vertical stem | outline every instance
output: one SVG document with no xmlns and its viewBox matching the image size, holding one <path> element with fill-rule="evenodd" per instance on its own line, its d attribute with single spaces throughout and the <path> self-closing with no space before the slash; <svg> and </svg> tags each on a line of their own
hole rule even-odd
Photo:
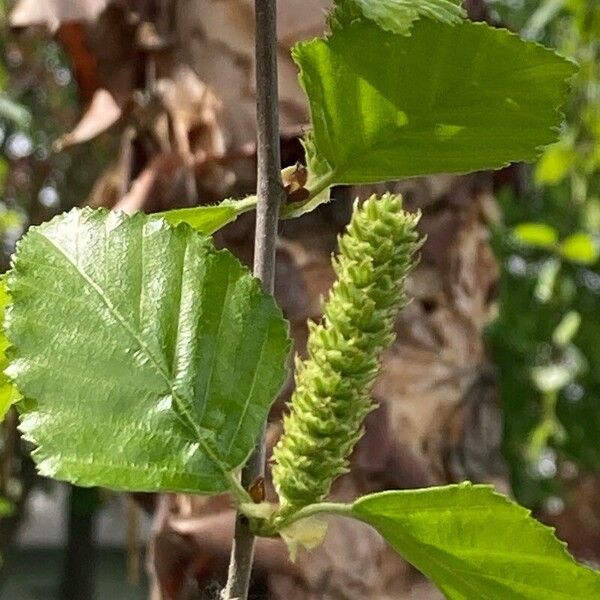
<svg viewBox="0 0 600 600">
<path fill-rule="evenodd" d="M 279 211 L 284 195 L 281 173 L 281 163 L 279 141 L 279 126 L 277 61 L 276 0 L 255 0 L 256 30 L 257 145 L 257 194 L 258 198 L 254 262 L 254 275 L 261 280 L 265 292 L 273 294 L 275 275 L 275 256 Z M 225 600 L 247 600 L 254 555 L 254 536 L 250 530 L 248 518 L 238 513 L 229 568 L 228 583 L 221 597 Z M 242 484 L 246 489 L 258 478 L 264 475 L 265 455 L 264 427 L 259 442 L 242 473 Z"/>
</svg>

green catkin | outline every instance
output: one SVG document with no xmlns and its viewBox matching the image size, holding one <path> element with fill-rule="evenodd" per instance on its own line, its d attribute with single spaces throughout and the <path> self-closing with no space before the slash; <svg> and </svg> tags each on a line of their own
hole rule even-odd
<svg viewBox="0 0 600 600">
<path fill-rule="evenodd" d="M 372 385 L 378 372 L 380 355 L 394 340 L 394 324 L 399 311 L 406 305 L 405 281 L 416 260 L 416 254 L 422 243 L 416 231 L 419 215 L 403 212 L 401 197 L 388 194 L 379 199 L 373 196 L 361 205 L 355 204 L 352 219 L 345 233 L 339 240 L 339 255 L 332 260 L 337 279 L 324 306 L 324 317 L 321 324 L 309 323 L 308 356 L 305 360 L 296 359 L 296 388 L 290 403 L 290 413 L 284 419 L 284 432 L 274 451 L 273 480 L 281 501 L 280 515 L 292 513 L 305 506 L 323 500 L 329 492 L 333 480 L 347 471 L 348 456 L 363 433 L 363 420 L 374 407 L 370 394 Z"/>
</svg>

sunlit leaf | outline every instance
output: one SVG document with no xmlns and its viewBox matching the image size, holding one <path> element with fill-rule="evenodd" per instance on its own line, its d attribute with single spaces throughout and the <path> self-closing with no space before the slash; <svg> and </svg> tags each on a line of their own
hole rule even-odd
<svg viewBox="0 0 600 600">
<path fill-rule="evenodd" d="M 517 241 L 525 245 L 547 249 L 553 249 L 558 239 L 558 233 L 555 228 L 543 223 L 528 222 L 519 224 L 514 228 L 513 233 Z"/>
<path fill-rule="evenodd" d="M 564 239 L 560 245 L 560 254 L 566 259 L 573 262 L 588 265 L 594 264 L 600 256 L 598 247 L 594 239 L 590 234 L 583 232 L 578 232 Z"/>
<path fill-rule="evenodd" d="M 539 600 L 546 598 L 569 600 L 600 597 L 600 574 L 576 563 L 550 529 L 533 519 L 528 511 L 494 492 L 489 486 L 460 485 L 411 491 L 384 492 L 359 499 L 353 506 L 353 514 L 376 528 L 399 553 L 435 582 L 449 600 Z"/>
<path fill-rule="evenodd" d="M 538 185 L 556 185 L 566 178 L 573 166 L 576 157 L 574 149 L 570 143 L 564 139 L 559 142 L 549 146 L 541 157 L 536 166 L 535 173 L 535 180 Z"/>
<path fill-rule="evenodd" d="M 459 23 L 466 13 L 461 7 L 461 0 L 337 0 L 338 10 L 348 11 L 352 15 L 352 10 L 375 22 L 383 29 L 403 35 L 409 34 L 415 21 L 423 17 L 449 24 Z"/>
<path fill-rule="evenodd" d="M 7 314 L 6 332 L 15 349 L 9 372 L 28 401 L 20 424 L 26 438 L 36 445 L 34 457 L 42 474 L 80 484 L 132 490 L 165 490 L 216 493 L 231 487 L 231 472 L 246 461 L 283 379 L 289 343 L 286 324 L 272 298 L 262 292 L 259 283 L 228 251 L 216 251 L 210 240 L 183 224 L 177 227 L 138 213 L 131 218 L 117 212 L 76 210 L 33 229 L 20 241 L 7 282 L 13 303 Z"/>
<path fill-rule="evenodd" d="M 173 225 L 177 225 L 181 223 L 186 223 L 194 229 L 206 235 L 211 235 L 229 223 L 235 221 L 239 215 L 256 206 L 256 197 L 250 197 L 239 201 L 228 200 L 224 201 L 218 205 L 210 206 L 202 206 L 179 209 L 175 209 L 152 215 L 155 218 L 161 218 Z"/>
<path fill-rule="evenodd" d="M 561 320 L 559 324 L 555 329 L 552 337 L 555 344 L 560 347 L 564 347 L 568 345 L 576 334 L 581 324 L 581 315 L 576 311 L 569 311 Z"/>
<path fill-rule="evenodd" d="M 293 55 L 301 70 L 301 80 L 310 100 L 313 129 L 307 144 L 308 161 L 311 172 L 332 183 L 357 183 L 381 181 L 428 173 L 461 172 L 500 167 L 512 161 L 532 160 L 539 154 L 539 147 L 554 141 L 560 117 L 556 109 L 563 102 L 566 89 L 565 82 L 575 71 L 572 64 L 541 46 L 521 40 L 514 34 L 479 23 L 464 22 L 451 26 L 424 18 L 415 23 L 410 38 L 383 30 L 368 19 L 355 19 L 342 23 L 334 19 L 331 37 L 298 44 Z"/>
</svg>

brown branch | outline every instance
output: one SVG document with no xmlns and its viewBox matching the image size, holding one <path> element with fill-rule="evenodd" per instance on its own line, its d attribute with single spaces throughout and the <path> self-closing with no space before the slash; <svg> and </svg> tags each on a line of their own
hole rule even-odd
<svg viewBox="0 0 600 600">
<path fill-rule="evenodd" d="M 261 281 L 266 293 L 273 293 L 275 273 L 275 255 L 279 210 L 284 194 L 281 178 L 281 163 L 279 143 L 279 123 L 277 57 L 276 0 L 255 0 L 256 29 L 257 137 L 257 193 L 258 197 L 254 265 L 254 273 Z M 221 597 L 225 600 L 247 600 L 254 555 L 255 540 L 246 517 L 238 513 L 236 520 L 234 543 L 232 548 L 227 585 Z M 265 461 L 264 429 L 258 444 L 242 473 L 242 485 L 248 489 L 256 480 L 264 475 Z"/>
</svg>

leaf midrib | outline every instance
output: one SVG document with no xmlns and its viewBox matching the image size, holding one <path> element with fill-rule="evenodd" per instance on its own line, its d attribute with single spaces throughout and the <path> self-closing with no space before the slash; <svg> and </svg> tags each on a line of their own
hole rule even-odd
<svg viewBox="0 0 600 600">
<path fill-rule="evenodd" d="M 402 542 L 411 549 L 414 554 L 419 555 L 425 558 L 425 562 L 434 563 L 442 571 L 450 576 L 450 581 L 453 578 L 460 580 L 467 588 L 472 589 L 481 597 L 485 600 L 495 600 L 495 598 L 481 594 L 480 587 L 476 587 L 466 576 L 471 575 L 476 578 L 492 580 L 505 587 L 508 582 L 509 586 L 512 580 L 502 576 L 496 575 L 490 575 L 483 572 L 475 571 L 466 567 L 456 567 L 450 568 L 444 562 L 439 559 L 438 554 L 441 553 L 447 554 L 456 560 L 463 562 L 458 556 L 440 547 L 416 540 L 410 535 L 400 536 Z M 534 585 L 519 581 L 519 584 L 534 590 L 544 590 L 559 594 L 566 599 L 571 597 L 559 592 L 554 589 L 551 590 L 537 584 Z M 398 522 L 392 518 L 386 517 L 381 517 L 381 521 L 385 521 L 389 527 L 393 527 L 397 528 Z M 422 571 L 432 578 L 432 576 L 424 570 L 423 566 L 414 565 Z M 371 523 L 366 521 L 376 527 L 376 522 Z M 523 557 L 519 555 L 520 560 Z"/>
<path fill-rule="evenodd" d="M 186 428 L 191 429 L 197 437 L 197 441 L 205 454 L 223 474 L 226 481 L 230 479 L 230 469 L 219 457 L 205 439 L 191 415 L 184 399 L 177 394 L 168 375 L 164 370 L 144 341 L 129 324 L 112 303 L 100 286 L 89 277 L 63 248 L 50 237 L 37 230 L 37 234 L 67 261 L 74 271 L 96 294 L 104 304 L 117 322 L 138 345 L 140 349 L 147 357 L 158 375 L 163 379 L 169 390 L 171 395 L 179 410 L 175 411 L 175 416 L 181 420 Z M 145 227 L 141 227 L 142 236 L 145 232 Z M 186 250 L 190 241 L 186 240 Z"/>
</svg>

